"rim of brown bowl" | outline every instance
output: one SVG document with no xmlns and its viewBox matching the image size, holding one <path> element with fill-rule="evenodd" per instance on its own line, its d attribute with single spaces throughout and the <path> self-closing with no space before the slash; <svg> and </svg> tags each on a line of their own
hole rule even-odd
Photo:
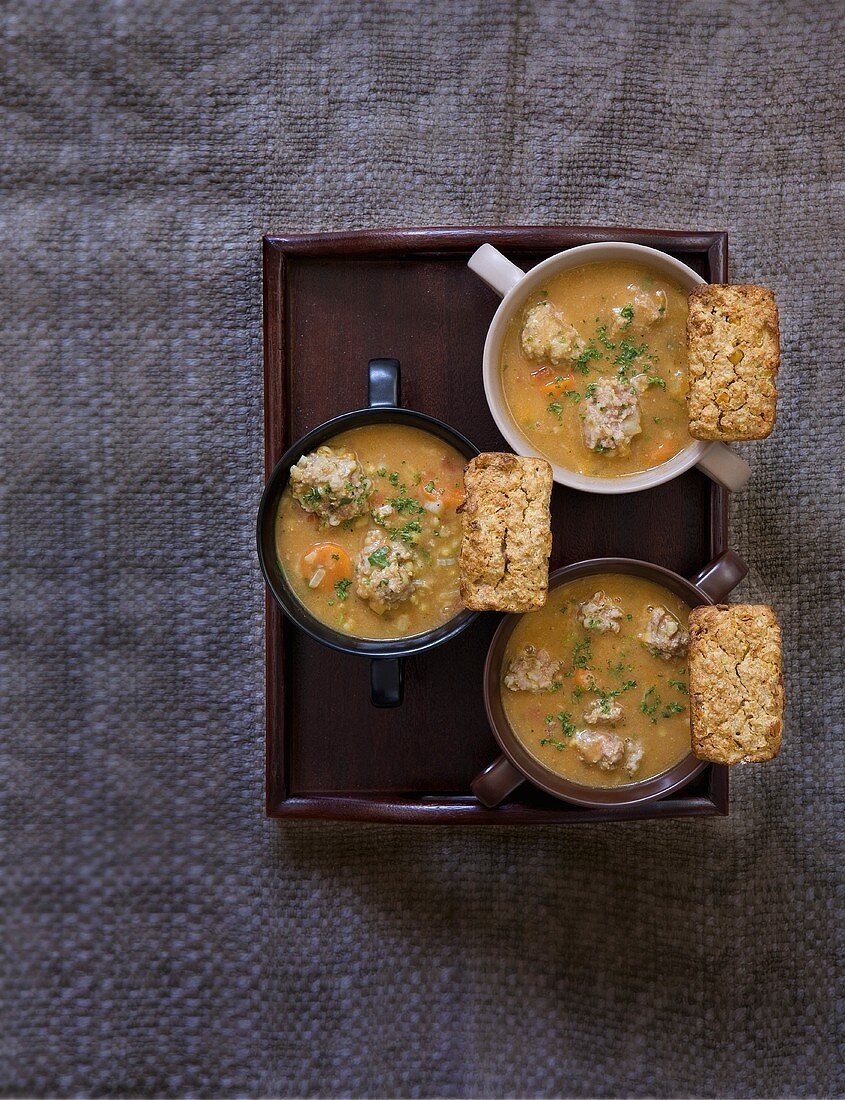
<svg viewBox="0 0 845 1100">
<path fill-rule="evenodd" d="M 676 764 L 658 775 L 642 781 L 606 788 L 584 786 L 559 776 L 535 759 L 515 736 L 505 715 L 500 693 L 501 663 L 507 641 L 523 615 L 513 614 L 505 617 L 491 640 L 484 669 L 484 702 L 490 726 L 502 751 L 516 769 L 525 775 L 526 779 L 553 796 L 585 807 L 629 806 L 663 797 L 689 782 L 708 765 L 690 753 Z M 636 559 L 610 557 L 585 560 L 555 570 L 549 577 L 549 592 L 567 581 L 598 573 L 620 573 L 649 578 L 676 593 L 692 606 L 702 603 L 713 604 L 715 600 L 691 581 L 666 568 Z"/>
</svg>

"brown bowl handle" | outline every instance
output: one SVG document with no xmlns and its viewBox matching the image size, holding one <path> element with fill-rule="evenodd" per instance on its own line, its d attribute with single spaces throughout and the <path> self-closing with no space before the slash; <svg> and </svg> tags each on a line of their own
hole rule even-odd
<svg viewBox="0 0 845 1100">
<path fill-rule="evenodd" d="M 516 787 L 526 780 L 526 776 L 513 765 L 506 756 L 502 755 L 474 778 L 471 784 L 471 790 L 483 805 L 489 808 L 493 808 L 500 804 Z"/>
<path fill-rule="evenodd" d="M 690 579 L 691 583 L 703 591 L 716 603 L 723 601 L 734 588 L 742 581 L 749 571 L 748 565 L 732 550 L 728 550 L 709 563 Z"/>
</svg>

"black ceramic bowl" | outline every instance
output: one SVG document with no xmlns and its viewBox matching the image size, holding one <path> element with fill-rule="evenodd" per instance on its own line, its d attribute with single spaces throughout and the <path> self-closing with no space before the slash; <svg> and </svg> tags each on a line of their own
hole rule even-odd
<svg viewBox="0 0 845 1100">
<path fill-rule="evenodd" d="M 374 423 L 396 423 L 426 431 L 448 443 L 469 460 L 480 452 L 467 438 L 441 421 L 422 413 L 400 407 L 400 366 L 397 360 L 378 359 L 369 361 L 368 407 L 340 415 L 315 428 L 290 447 L 272 471 L 263 493 L 257 518 L 257 545 L 259 561 L 268 587 L 285 614 L 300 628 L 316 640 L 337 650 L 369 657 L 371 662 L 371 695 L 374 706 L 387 707 L 401 705 L 403 694 L 403 658 L 429 650 L 453 638 L 468 626 L 478 613 L 463 610 L 437 628 L 411 637 L 388 640 L 361 639 L 336 630 L 319 620 L 300 602 L 287 581 L 278 560 L 275 536 L 275 520 L 280 497 L 288 481 L 290 468 L 305 454 L 314 450 L 342 432 Z"/>
</svg>

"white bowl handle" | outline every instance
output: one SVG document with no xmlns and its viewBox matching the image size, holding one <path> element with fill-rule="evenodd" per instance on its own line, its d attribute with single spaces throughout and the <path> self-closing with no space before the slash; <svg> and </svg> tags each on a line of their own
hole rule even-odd
<svg viewBox="0 0 845 1100">
<path fill-rule="evenodd" d="M 712 443 L 695 466 L 701 470 L 720 485 L 729 490 L 735 492 L 743 488 L 751 476 L 752 470 L 748 463 L 723 443 Z"/>
<path fill-rule="evenodd" d="M 482 244 L 468 260 L 468 267 L 475 273 L 492 289 L 503 298 L 521 281 L 525 274 L 523 270 L 509 260 L 498 250 L 490 244 Z"/>
</svg>

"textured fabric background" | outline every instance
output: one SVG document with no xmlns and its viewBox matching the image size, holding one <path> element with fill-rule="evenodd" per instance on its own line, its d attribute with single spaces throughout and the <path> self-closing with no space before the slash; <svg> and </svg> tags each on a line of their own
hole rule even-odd
<svg viewBox="0 0 845 1100">
<path fill-rule="evenodd" d="M 606 1095 L 842 1095 L 842 490 L 844 6 L 840 3 L 352 3 L 7 2 L 0 9 L 2 32 L 2 570 L 2 999 L 0 1092 L 21 1094 Z M 253 550 L 253 519 L 262 481 L 260 236 L 263 231 L 492 222 L 633 224 L 730 229 L 732 277 L 773 286 L 781 304 L 784 360 L 780 421 L 770 441 L 745 448 L 757 474 L 732 510 L 733 544 L 753 565 L 741 595 L 775 604 L 784 626 L 790 717 L 780 760 L 736 775 L 730 819 L 608 827 L 465 831 L 277 824 L 263 820 L 262 588 Z"/>
</svg>

